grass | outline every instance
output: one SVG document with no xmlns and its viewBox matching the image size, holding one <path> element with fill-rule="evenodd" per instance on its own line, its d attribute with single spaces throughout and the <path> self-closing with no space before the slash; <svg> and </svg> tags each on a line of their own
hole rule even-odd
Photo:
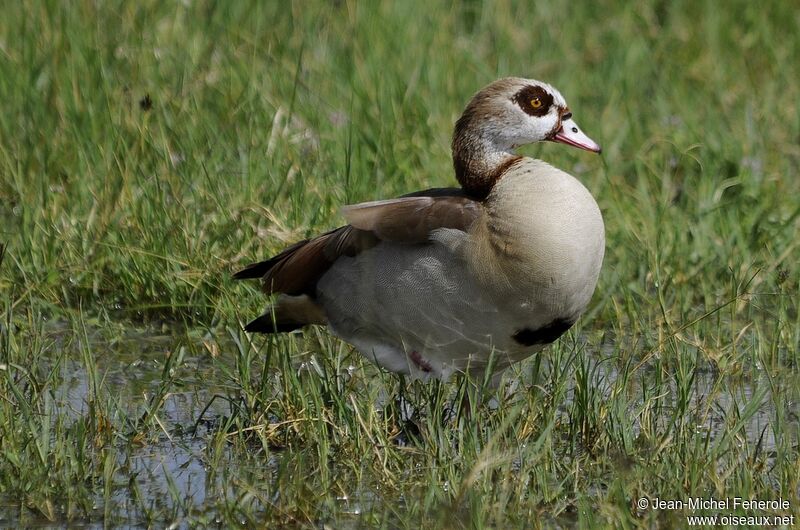
<svg viewBox="0 0 800 530">
<path fill-rule="evenodd" d="M 798 312 L 800 194 L 800 41 L 797 9 L 788 1 L 767 8 L 738 0 L 721 9 L 715 2 L 514 2 L 499 0 L 449 2 L 51 2 L 39 0 L 5 6 L 0 29 L 0 524 L 27 525 L 79 521 L 111 524 L 466 528 L 558 526 L 645 528 L 683 526 L 685 511 L 636 509 L 637 498 L 735 497 L 790 500 L 789 514 L 800 515 L 798 427 L 800 316 Z M 476 407 L 474 417 L 444 418 L 464 385 L 414 385 L 377 370 L 320 328 L 268 340 L 244 335 L 239 326 L 265 305 L 255 286 L 232 282 L 231 272 L 300 238 L 338 225 L 340 205 L 454 183 L 449 153 L 451 127 L 472 92 L 502 75 L 523 75 L 551 82 L 565 95 L 578 123 L 605 147 L 601 158 L 548 143 L 523 149 L 579 176 L 603 209 L 607 233 L 606 261 L 591 308 L 573 331 L 543 355 L 514 367 L 492 401 Z"/>
</svg>

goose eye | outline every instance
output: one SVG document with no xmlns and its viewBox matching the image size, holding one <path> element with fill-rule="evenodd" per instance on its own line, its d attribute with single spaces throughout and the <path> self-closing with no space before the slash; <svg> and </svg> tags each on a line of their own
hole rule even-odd
<svg viewBox="0 0 800 530">
<path fill-rule="evenodd" d="M 540 98 L 538 97 L 534 97 L 530 102 L 532 108 L 537 109 L 541 107 L 542 106 L 542 102 Z"/>
</svg>

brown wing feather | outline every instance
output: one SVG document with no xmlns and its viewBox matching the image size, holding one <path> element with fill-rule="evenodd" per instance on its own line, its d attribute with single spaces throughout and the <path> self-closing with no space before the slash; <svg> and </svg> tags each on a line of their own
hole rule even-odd
<svg viewBox="0 0 800 530">
<path fill-rule="evenodd" d="M 294 244 L 270 259 L 249 265 L 233 275 L 234 279 L 261 278 L 264 291 L 268 294 L 281 293 L 292 295 L 308 294 L 313 297 L 317 281 L 340 256 L 353 256 L 360 252 L 377 244 L 379 240 L 374 234 L 346 225 L 311 239 L 304 240 Z"/>
<path fill-rule="evenodd" d="M 450 228 L 466 230 L 479 215 L 482 207 L 478 202 L 463 196 L 418 196 L 365 203 L 344 207 L 343 213 L 348 222 L 356 228 L 374 233 L 382 240 L 395 242 L 416 243 L 427 241 L 431 231 L 442 228 Z"/>
<path fill-rule="evenodd" d="M 289 247 L 269 260 L 250 265 L 233 276 L 237 279 L 261 277 L 264 289 L 268 294 L 277 293 L 292 295 L 308 294 L 313 297 L 319 279 L 340 256 L 353 256 L 384 241 L 414 244 L 426 242 L 433 230 L 444 228 L 467 230 L 479 216 L 482 208 L 481 204 L 464 196 L 461 190 L 440 188 L 416 193 L 402 198 L 358 204 L 345 207 L 342 212 L 350 224 L 336 229 L 309 240 L 304 240 Z"/>
<path fill-rule="evenodd" d="M 464 191 L 460 188 L 446 187 L 448 188 L 431 188 L 408 193 L 401 196 L 401 198 L 420 197 L 465 197 L 467 196 Z"/>
</svg>

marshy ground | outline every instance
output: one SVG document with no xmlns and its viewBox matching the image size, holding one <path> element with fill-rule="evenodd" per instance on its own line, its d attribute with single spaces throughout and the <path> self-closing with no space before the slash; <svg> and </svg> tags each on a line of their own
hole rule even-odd
<svg viewBox="0 0 800 530">
<path fill-rule="evenodd" d="M 792 3 L 706 2 L 537 2 L 483 1 L 262 3 L 160 2 L 69 3 L 38 1 L 8 4 L 0 23 L 0 526 L 286 526 L 343 528 L 682 527 L 688 514 L 800 516 L 800 200 L 800 13 Z M 451 405 L 477 396 L 462 383 L 415 385 L 379 370 L 321 328 L 267 339 L 240 330 L 266 303 L 254 285 L 233 282 L 230 273 L 301 238 L 337 226 L 339 206 L 454 183 L 448 147 L 453 123 L 474 91 L 503 74 L 533 77 L 558 86 L 584 130 L 604 146 L 600 157 L 548 143 L 524 149 L 580 178 L 596 197 L 605 217 L 608 247 L 600 284 L 587 314 L 554 346 L 508 371 L 502 385 L 463 417 Z M 787 499 L 788 510 L 676 510 L 641 508 L 638 500 L 696 498 Z"/>
</svg>

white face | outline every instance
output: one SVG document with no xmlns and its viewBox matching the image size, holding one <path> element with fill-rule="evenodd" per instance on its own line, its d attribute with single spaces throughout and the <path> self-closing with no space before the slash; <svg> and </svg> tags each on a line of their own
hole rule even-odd
<svg viewBox="0 0 800 530">
<path fill-rule="evenodd" d="M 546 83 L 530 79 L 515 79 L 509 90 L 504 90 L 499 102 L 501 106 L 491 124 L 499 148 L 513 149 L 522 145 L 546 140 L 558 142 L 594 152 L 600 152 L 600 146 L 583 133 L 574 121 L 565 100 L 558 90 Z"/>
</svg>

